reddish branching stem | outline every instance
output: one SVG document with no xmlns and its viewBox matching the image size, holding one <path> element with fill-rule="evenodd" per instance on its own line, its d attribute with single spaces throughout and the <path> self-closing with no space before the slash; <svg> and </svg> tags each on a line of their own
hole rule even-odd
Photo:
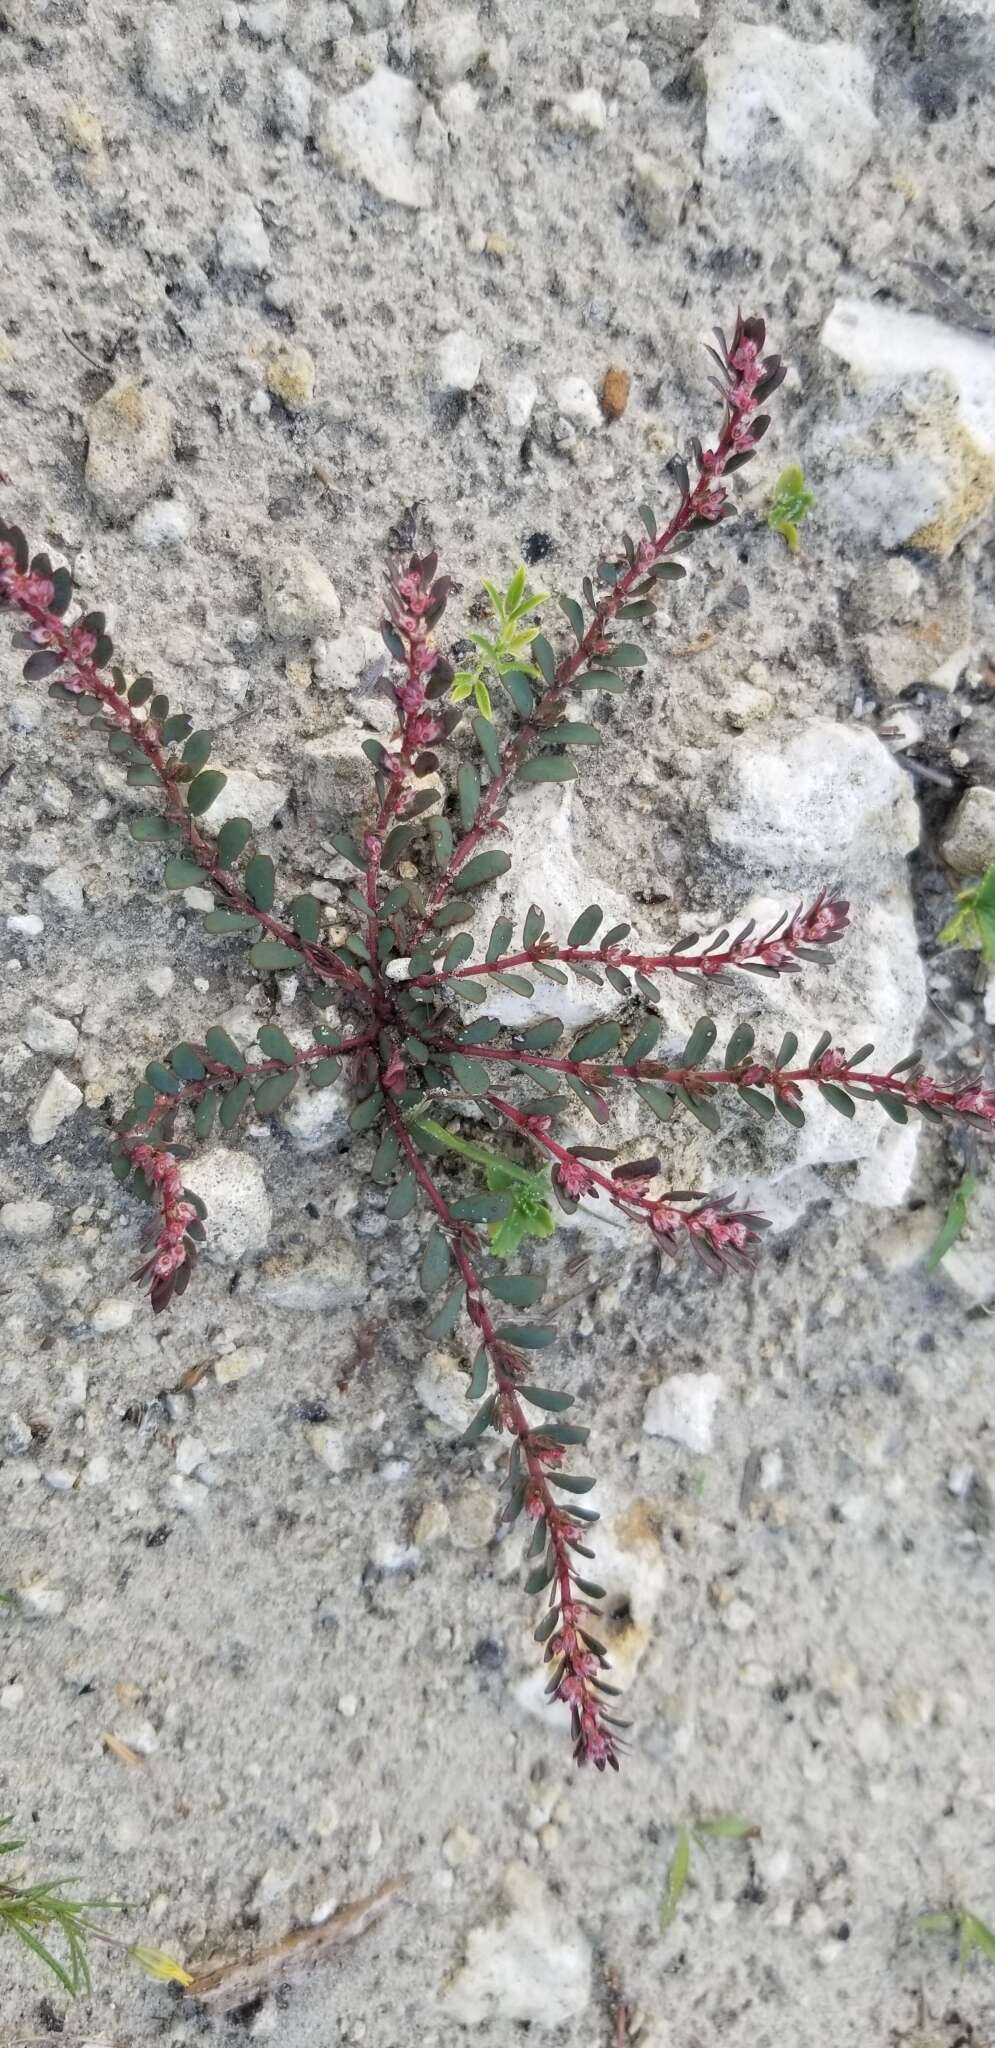
<svg viewBox="0 0 995 2048">
<path fill-rule="evenodd" d="M 101 672 L 113 650 L 101 614 L 91 614 L 67 626 L 58 608 L 63 588 L 56 580 L 68 572 L 53 571 L 46 557 L 36 557 L 32 564 L 18 560 L 18 548 L 0 525 L 0 606 L 12 608 L 27 622 L 24 643 L 38 649 L 25 668 L 29 680 L 49 680 L 60 695 L 99 703 L 105 719 L 118 733 L 126 734 L 143 756 L 165 794 L 165 819 L 178 830 L 188 851 L 229 908 L 258 922 L 268 935 L 300 954 L 302 965 L 310 968 L 317 978 L 356 988 L 360 978 L 325 947 L 304 942 L 288 924 L 260 909 L 246 896 L 233 875 L 218 862 L 216 843 L 200 824 L 184 798 L 193 776 L 182 760 L 163 739 L 160 721 L 149 713 L 140 717 L 128 700 L 119 669 L 110 671 L 111 680 Z"/>
<path fill-rule="evenodd" d="M 577 966 L 634 970 L 646 975 L 662 971 L 713 979 L 732 969 L 778 975 L 797 972 L 802 961 L 822 961 L 827 957 L 821 949 L 840 941 L 849 925 L 849 903 L 824 890 L 808 908 L 800 907 L 790 918 L 780 914 L 773 925 L 758 933 L 751 918 L 732 940 L 726 930 L 705 941 L 688 942 L 685 948 L 659 952 L 634 950 L 620 942 L 599 947 L 562 945 L 545 939 L 519 951 L 413 977 L 412 986 L 428 988 L 547 962 Z"/>
<path fill-rule="evenodd" d="M 168 1094 L 153 1091 L 152 1106 L 120 1133 L 120 1152 L 141 1175 L 159 1214 L 151 1256 L 132 1277 L 147 1283 L 154 1312 L 162 1312 L 174 1296 L 184 1293 L 195 1265 L 202 1229 L 203 1204 L 184 1187 L 180 1159 L 185 1155 L 172 1148 L 172 1130 L 178 1112 L 195 1106 L 211 1093 L 222 1100 L 229 1091 L 248 1086 L 244 1065 L 237 1068 L 211 1056 L 206 1047 L 192 1046 L 185 1048 L 203 1069 L 203 1078 L 191 1081 Z M 330 1058 L 327 1043 L 296 1051 L 292 1059 L 261 1060 L 250 1070 L 256 1086 L 266 1079 L 302 1071 Z M 370 1031 L 336 1042 L 337 1057 L 367 1050 L 374 1036 Z"/>
<path fill-rule="evenodd" d="M 681 488 L 681 502 L 663 532 L 642 539 L 606 594 L 598 599 L 594 617 L 573 651 L 558 663 L 554 678 L 541 695 L 532 718 L 524 722 L 502 750 L 499 770 L 492 778 L 471 828 L 462 835 L 429 897 L 416 940 L 428 929 L 433 913 L 446 898 L 457 875 L 492 829 L 505 801 L 516 772 L 549 725 L 562 713 L 564 697 L 579 676 L 611 652 L 609 630 L 621 611 L 667 564 L 674 552 L 695 529 L 715 524 L 734 511 L 722 480 L 749 459 L 771 422 L 758 409 L 783 381 L 785 370 L 778 357 L 763 358 L 764 322 L 739 318 L 729 349 L 720 335 L 721 357 L 712 352 L 722 374 L 723 422 L 713 449 L 693 445 L 699 475 L 693 485 L 686 466 L 678 460 L 670 467 Z"/>
<path fill-rule="evenodd" d="M 488 1409 L 488 1422 L 514 1439 L 507 1520 L 525 1513 L 533 1532 L 530 1556 L 545 1554 L 545 1566 L 538 1569 L 553 1589 L 543 1628 L 546 1659 L 554 1665 L 547 1693 L 570 1708 L 576 1760 L 618 1770 L 619 1728 L 606 1703 L 617 1694 L 601 1675 L 609 1666 L 603 1645 L 592 1635 L 590 1624 L 597 1611 L 583 1592 L 572 1557 L 587 1524 L 570 1506 L 557 1499 L 554 1490 L 564 1454 L 548 1426 L 529 1424 L 521 1390 L 528 1371 L 527 1358 L 502 1336 L 489 1307 L 473 1257 L 478 1245 L 474 1233 L 455 1218 L 394 1103 L 388 1101 L 388 1115 L 406 1160 L 445 1234 L 466 1288 L 466 1309 L 488 1359 L 495 1387 Z"/>
</svg>

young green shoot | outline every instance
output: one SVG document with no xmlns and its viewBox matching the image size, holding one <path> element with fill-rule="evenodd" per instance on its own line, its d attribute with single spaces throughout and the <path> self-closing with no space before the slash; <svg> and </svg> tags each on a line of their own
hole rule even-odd
<svg viewBox="0 0 995 2048">
<path fill-rule="evenodd" d="M 960 1237 L 967 1223 L 970 1202 L 976 1191 L 978 1183 L 974 1175 L 968 1172 L 964 1174 L 950 1202 L 942 1225 L 929 1251 L 926 1261 L 926 1271 L 934 1272 L 953 1245 Z"/>
<path fill-rule="evenodd" d="M 772 530 L 782 535 L 791 553 L 797 553 L 799 548 L 798 528 L 814 504 L 814 496 L 806 490 L 803 469 L 797 465 L 789 465 L 781 473 L 776 483 L 774 497 L 767 515 L 767 523 Z"/>
<path fill-rule="evenodd" d="M 541 672 L 530 658 L 530 649 L 540 630 L 538 621 L 524 623 L 526 616 L 547 601 L 548 593 L 532 591 L 527 587 L 525 567 L 520 564 L 504 592 L 492 582 L 483 583 L 497 626 L 496 633 L 469 632 L 467 636 L 478 652 L 474 666 L 460 670 L 454 675 L 449 700 L 458 705 L 472 698 L 478 713 L 488 721 L 494 716 L 488 676 L 503 684 L 518 709 L 522 703 L 522 679 L 542 681 Z"/>
<path fill-rule="evenodd" d="M 995 963 L 995 863 L 988 868 L 979 882 L 957 895 L 958 908 L 937 936 L 941 944 L 979 951 L 986 966 Z"/>
<path fill-rule="evenodd" d="M 666 1932 L 672 1924 L 691 1873 L 692 1844 L 704 1849 L 710 1842 L 723 1841 L 739 1842 L 757 1838 L 761 1831 L 756 1824 L 738 1815 L 722 1815 L 713 1819 L 682 1823 L 677 1830 L 674 1847 L 668 1868 L 667 1883 L 659 1915 L 660 1932 Z"/>
<path fill-rule="evenodd" d="M 962 1907 L 955 1906 L 946 1911 L 920 1915 L 917 1924 L 922 1932 L 947 1935 L 957 1941 L 959 1967 L 963 1972 L 976 1952 L 995 1963 L 995 1931 L 978 1917 Z"/>
</svg>

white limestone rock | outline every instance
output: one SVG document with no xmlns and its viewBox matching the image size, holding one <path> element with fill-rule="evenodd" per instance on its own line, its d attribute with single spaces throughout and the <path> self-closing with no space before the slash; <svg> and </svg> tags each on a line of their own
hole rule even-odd
<svg viewBox="0 0 995 2048">
<path fill-rule="evenodd" d="M 836 39 L 820 43 L 800 41 L 774 25 L 732 22 L 720 28 L 702 55 L 707 89 L 706 168 L 723 175 L 733 166 L 746 166 L 750 175 L 787 157 L 813 185 L 850 187 L 867 161 L 875 144 L 877 121 L 872 107 L 873 69 L 860 47 Z"/>
<path fill-rule="evenodd" d="M 644 1411 L 643 1430 L 646 1435 L 665 1437 L 697 1455 L 705 1455 L 713 1449 L 713 1429 L 716 1410 L 724 1391 L 724 1382 L 718 1374 L 706 1373 L 673 1373 L 649 1393 Z"/>
<path fill-rule="evenodd" d="M 962 331 L 936 319 L 854 298 L 835 303 L 820 332 L 822 345 L 851 369 L 857 394 L 812 440 L 813 459 L 820 467 L 819 509 L 830 522 L 891 548 L 906 544 L 946 557 L 987 512 L 995 497 L 995 346 L 987 337 Z"/>
<path fill-rule="evenodd" d="M 443 391 L 470 391 L 478 382 L 482 361 L 482 347 L 478 338 L 462 329 L 443 335 L 438 345 L 437 354 L 438 382 Z"/>
<path fill-rule="evenodd" d="M 50 1143 L 60 1129 L 76 1112 L 83 1103 L 83 1092 L 56 1067 L 35 1102 L 28 1120 L 29 1137 L 33 1145 L 40 1148 Z"/>
<path fill-rule="evenodd" d="M 268 1240 L 272 1221 L 272 1210 L 261 1168 L 249 1154 L 218 1146 L 194 1158 L 184 1166 L 185 1184 L 204 1201 L 207 1211 L 204 1256 L 222 1264 L 230 1264 L 263 1251 Z"/>
<path fill-rule="evenodd" d="M 588 2010 L 592 1993 L 592 1956 L 587 1937 L 531 1869 L 515 1862 L 503 1872 L 503 1889 L 509 1912 L 469 1931 L 465 1962 L 443 1990 L 439 2003 L 443 2014 L 466 2027 L 478 2027 L 502 2022 L 525 2024 L 537 2030 L 562 2027 Z"/>
<path fill-rule="evenodd" d="M 318 128 L 318 146 L 322 156 L 348 174 L 361 178 L 386 200 L 415 210 L 431 204 L 432 182 L 430 170 L 417 159 L 415 144 L 423 107 L 422 97 L 411 80 L 382 66 L 363 85 L 326 103 Z"/>
</svg>

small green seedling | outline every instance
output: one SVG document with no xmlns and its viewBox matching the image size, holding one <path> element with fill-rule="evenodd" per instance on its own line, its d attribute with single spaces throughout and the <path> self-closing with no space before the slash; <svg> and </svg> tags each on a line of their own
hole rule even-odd
<svg viewBox="0 0 995 2048">
<path fill-rule="evenodd" d="M 539 632 L 538 621 L 528 626 L 522 621 L 547 600 L 548 593 L 530 591 L 527 586 L 525 567 L 519 565 L 505 592 L 486 580 L 483 585 L 497 622 L 497 635 L 471 632 L 468 637 L 477 650 L 477 660 L 473 667 L 461 670 L 455 675 L 450 692 L 451 702 L 462 703 L 472 697 L 479 713 L 489 721 L 492 716 L 492 702 L 487 680 L 488 674 L 494 675 L 503 683 L 517 708 L 521 710 L 521 677 L 542 681 L 541 672 L 529 658 L 531 646 Z M 531 703 L 531 692 L 525 692 Z"/>
<path fill-rule="evenodd" d="M 757 1825 L 737 1815 L 724 1815 L 711 1820 L 684 1823 L 678 1828 L 673 1852 L 668 1870 L 667 1884 L 660 1911 L 660 1930 L 665 1933 L 674 1921 L 679 1903 L 690 1876 L 692 1843 L 704 1849 L 710 1841 L 742 1841 L 758 1837 L 761 1831 Z"/>
<path fill-rule="evenodd" d="M 774 497 L 767 515 L 768 527 L 782 535 L 792 553 L 797 553 L 799 546 L 798 528 L 814 504 L 814 496 L 806 490 L 803 469 L 797 465 L 791 465 L 783 470 L 776 483 Z"/>
<path fill-rule="evenodd" d="M 995 864 L 992 864 L 978 883 L 966 890 L 959 892 L 957 898 L 958 908 L 938 935 L 939 943 L 979 951 L 985 964 L 995 963 Z"/>
<path fill-rule="evenodd" d="M 516 1166 L 484 1146 L 464 1139 L 432 1118 L 419 1118 L 414 1128 L 418 1134 L 435 1140 L 438 1146 L 454 1152 L 484 1167 L 488 1194 L 458 1205 L 466 1221 L 488 1223 L 490 1248 L 496 1257 L 505 1258 L 515 1254 L 526 1235 L 545 1240 L 555 1231 L 555 1219 L 548 1201 L 549 1177 L 545 1171 L 529 1171 Z M 489 1195 L 500 1198 L 496 1203 L 488 1199 Z"/>
<path fill-rule="evenodd" d="M 956 1938 L 958 1946 L 958 1961 L 963 1971 L 976 1950 L 990 1961 L 995 1962 L 995 1930 L 965 1909 L 956 1907 L 944 1912 L 929 1913 L 919 1916 L 918 1925 L 922 1932 L 944 1934 Z"/>
<path fill-rule="evenodd" d="M 970 1203 L 978 1184 L 973 1174 L 965 1173 L 949 1204 L 944 1221 L 931 1247 L 926 1260 L 926 1271 L 931 1272 L 936 1270 L 947 1253 L 963 1232 L 967 1221 Z"/>
<path fill-rule="evenodd" d="M 8 1929 L 55 1977 L 70 1998 L 91 1991 L 89 1944 L 94 1940 L 124 1948 L 128 1959 L 156 1979 L 189 1985 L 193 1980 L 181 1966 L 161 1951 L 130 1943 L 92 1922 L 90 1914 L 126 1911 L 119 1901 L 74 1898 L 68 1894 L 75 1879 L 59 1878 L 22 1886 L 0 1883 L 0 1934 Z M 16 1854 L 24 1847 L 24 1842 L 10 1837 L 11 1819 L 0 1817 L 0 1856 Z M 46 1937 L 56 1936 L 65 1946 L 64 1958 L 53 1952 Z"/>
</svg>

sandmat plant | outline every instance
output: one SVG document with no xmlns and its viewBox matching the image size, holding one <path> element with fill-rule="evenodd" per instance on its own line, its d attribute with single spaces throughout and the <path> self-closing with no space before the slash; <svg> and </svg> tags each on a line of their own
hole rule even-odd
<svg viewBox="0 0 995 2048">
<path fill-rule="evenodd" d="M 844 1117 L 869 1102 L 897 1122 L 954 1116 L 992 1131 L 995 1093 L 974 1080 L 947 1087 L 925 1074 L 914 1051 L 885 1072 L 868 1068 L 871 1044 L 847 1054 L 826 1030 L 803 1059 L 791 1031 L 773 1053 L 757 1054 L 752 1027 L 741 1023 L 712 1061 L 718 1026 L 704 1015 L 677 1057 L 659 1058 L 661 981 L 672 975 L 712 984 L 740 973 L 776 977 L 824 960 L 846 930 L 849 908 L 831 889 L 761 930 L 752 922 L 669 948 L 635 940 L 627 923 L 604 930 L 600 906 L 587 907 L 564 936 L 548 932 L 542 908 L 532 906 L 519 935 L 501 914 L 481 948 L 469 932 L 479 892 L 510 869 L 501 821 L 512 798 L 577 776 L 577 757 L 602 741 L 601 729 L 576 714 L 595 693 L 631 691 L 649 659 L 629 634 L 649 624 L 660 587 L 685 575 L 680 553 L 733 512 L 726 479 L 748 462 L 770 421 L 762 409 L 786 374 L 778 356 L 764 355 L 765 323 L 741 317 L 711 353 L 723 412 L 715 442 L 669 464 L 678 502 L 667 519 L 642 505 L 643 535 L 599 563 L 578 597 L 559 598 L 572 644 L 560 655 L 539 625 L 523 571 L 489 593 L 495 626 L 475 636 L 476 664 L 456 671 L 435 639 L 452 587 L 431 553 L 390 566 L 384 639 L 394 665 L 395 733 L 364 741 L 376 794 L 369 822 L 340 831 L 334 843 L 357 877 L 344 899 L 354 925 L 344 944 L 326 942 L 321 902 L 306 891 L 284 901 L 274 865 L 244 818 L 209 826 L 226 775 L 211 764 L 213 741 L 146 675 L 127 682 L 99 611 L 68 621 L 73 581 L 11 526 L 0 526 L 0 602 L 17 616 L 26 677 L 92 720 L 131 785 L 158 791 L 162 807 L 130 820 L 135 841 L 163 846 L 167 890 L 210 889 L 207 931 L 245 943 L 257 974 L 306 976 L 323 1016 L 303 1048 L 270 1023 L 248 1055 L 220 1026 L 148 1064 L 116 1133 L 112 1171 L 154 1210 L 149 1255 L 139 1271 L 157 1311 L 187 1287 L 206 1228 L 204 1205 L 183 1183 L 187 1143 L 273 1113 L 297 1090 L 349 1081 L 352 1131 L 395 1221 L 421 1207 L 429 1223 L 419 1270 L 424 1294 L 439 1302 L 428 1329 L 438 1338 L 470 1324 L 469 1395 L 478 1405 L 463 1442 L 493 1430 L 509 1438 L 507 1519 L 528 1521 L 526 1590 L 547 1603 L 536 1633 L 550 1668 L 547 1694 L 569 1706 L 577 1761 L 617 1768 L 621 1729 L 595 1613 L 602 1592 L 590 1572 L 593 1477 L 567 1468 L 589 1431 L 565 1417 L 573 1397 L 540 1383 L 536 1363 L 557 1335 L 551 1323 L 528 1318 L 544 1293 L 542 1270 L 508 1271 L 507 1257 L 549 1234 L 553 1201 L 568 1214 L 592 1200 L 645 1229 L 667 1258 L 689 1245 L 712 1273 L 748 1269 L 765 1222 L 725 1198 L 662 1188 L 656 1153 L 622 1161 L 608 1144 L 567 1142 L 566 1113 L 606 1125 L 616 1097 L 633 1090 L 650 1120 L 688 1113 L 717 1133 L 721 1098 L 730 1095 L 760 1119 L 802 1124 L 805 1092 L 817 1090 Z M 492 988 L 554 999 L 572 975 L 618 996 L 618 1014 L 587 1025 L 567 1044 L 562 1021 L 542 1007 L 528 1027 L 506 1030 L 485 1008 Z M 457 753 L 454 793 L 440 805 L 436 774 L 446 747 Z M 476 1136 L 462 1134 L 457 1119 L 469 1102 Z"/>
</svg>

